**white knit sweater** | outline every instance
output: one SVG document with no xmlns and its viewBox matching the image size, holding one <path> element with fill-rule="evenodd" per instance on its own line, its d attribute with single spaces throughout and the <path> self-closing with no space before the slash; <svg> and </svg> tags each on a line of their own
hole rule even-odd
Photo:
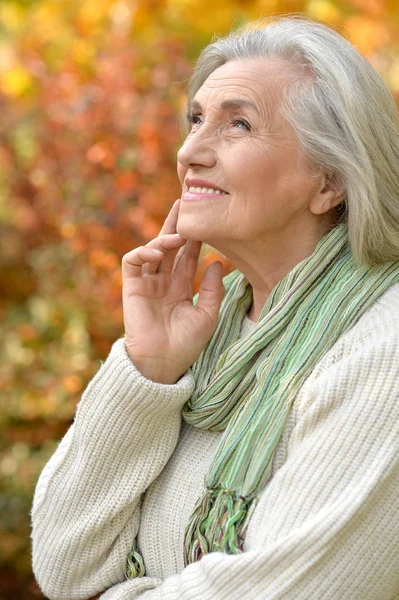
<svg viewBox="0 0 399 600">
<path fill-rule="evenodd" d="M 113 345 L 109 356 L 88 386 L 77 409 L 75 421 L 42 473 L 38 482 L 33 507 L 33 568 L 44 594 L 54 600 L 77 600 L 102 594 L 101 600 L 399 600 L 399 283 L 386 292 L 321 360 L 299 391 L 275 456 L 272 475 L 249 524 L 242 555 L 211 554 L 184 569 L 183 560 L 184 527 L 204 485 L 204 478 L 221 434 L 193 428 L 181 422 L 181 410 L 195 386 L 190 369 L 175 385 L 156 384 L 144 378 L 130 361 L 122 338 Z M 124 575 L 126 557 L 136 537 L 146 568 L 146 577 L 126 581 Z M 252 327 L 247 318 L 243 327 Z"/>
</svg>

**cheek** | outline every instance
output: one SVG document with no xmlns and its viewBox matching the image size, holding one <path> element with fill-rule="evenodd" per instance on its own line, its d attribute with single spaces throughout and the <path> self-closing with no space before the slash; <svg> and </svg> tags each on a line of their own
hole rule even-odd
<svg viewBox="0 0 399 600">
<path fill-rule="evenodd" d="M 278 150 L 270 147 L 270 144 L 262 143 L 258 141 L 256 143 L 240 148 L 240 152 L 235 157 L 234 166 L 232 163 L 233 172 L 251 173 L 257 180 L 261 180 L 274 174 L 279 170 L 281 166 L 278 154 Z"/>
</svg>

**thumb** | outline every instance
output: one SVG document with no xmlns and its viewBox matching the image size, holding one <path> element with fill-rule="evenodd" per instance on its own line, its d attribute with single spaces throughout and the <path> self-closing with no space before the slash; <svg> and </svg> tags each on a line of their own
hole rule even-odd
<svg viewBox="0 0 399 600">
<path fill-rule="evenodd" d="M 225 291 L 223 284 L 223 269 L 220 261 L 215 261 L 208 266 L 204 274 L 199 290 L 199 296 L 196 308 L 206 313 L 216 325 L 220 307 Z"/>
</svg>

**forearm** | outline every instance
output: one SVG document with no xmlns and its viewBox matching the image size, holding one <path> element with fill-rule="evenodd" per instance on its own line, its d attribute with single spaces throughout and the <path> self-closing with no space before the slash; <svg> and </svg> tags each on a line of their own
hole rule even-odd
<svg viewBox="0 0 399 600">
<path fill-rule="evenodd" d="M 174 449 L 179 435 L 181 407 L 190 395 L 193 387 L 192 377 L 188 372 L 175 386 L 159 385 L 147 380 L 135 369 L 127 355 L 122 339 L 114 345 L 107 360 L 86 390 L 78 407 L 74 424 L 45 468 L 38 482 L 33 509 L 33 562 L 35 573 L 45 593 L 51 598 L 86 598 L 120 580 L 123 575 L 125 558 L 130 550 L 139 526 L 139 507 L 141 495 L 162 470 Z M 84 555 L 84 569 L 81 563 Z"/>
</svg>

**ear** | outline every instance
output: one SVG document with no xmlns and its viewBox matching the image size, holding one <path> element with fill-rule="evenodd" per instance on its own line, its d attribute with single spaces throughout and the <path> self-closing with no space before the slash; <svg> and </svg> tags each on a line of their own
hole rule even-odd
<svg viewBox="0 0 399 600">
<path fill-rule="evenodd" d="M 326 213 L 341 203 L 345 197 L 346 193 L 345 187 L 343 181 L 339 179 L 336 175 L 330 174 L 321 174 L 319 180 L 319 184 L 314 193 L 309 205 L 309 208 L 314 215 L 321 215 Z"/>
</svg>

